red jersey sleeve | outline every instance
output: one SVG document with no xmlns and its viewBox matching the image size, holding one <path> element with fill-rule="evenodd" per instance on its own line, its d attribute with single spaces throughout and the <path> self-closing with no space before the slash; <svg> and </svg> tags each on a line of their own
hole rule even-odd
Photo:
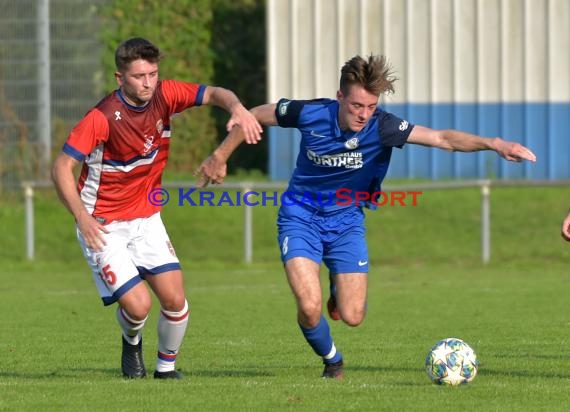
<svg viewBox="0 0 570 412">
<path fill-rule="evenodd" d="M 172 113 L 179 113 L 188 108 L 201 105 L 206 86 L 205 85 L 174 80 L 161 80 L 162 93 Z"/>
<path fill-rule="evenodd" d="M 109 132 L 109 126 L 108 121 L 104 114 L 96 108 L 92 108 L 79 122 L 72 130 L 63 148 L 63 152 L 73 157 L 78 161 L 82 161 L 100 144 L 108 140 Z"/>
</svg>

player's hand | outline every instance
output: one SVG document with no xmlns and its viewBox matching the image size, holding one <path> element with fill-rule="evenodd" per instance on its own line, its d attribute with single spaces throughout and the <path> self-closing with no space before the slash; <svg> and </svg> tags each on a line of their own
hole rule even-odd
<svg viewBox="0 0 570 412">
<path fill-rule="evenodd" d="M 534 153 L 524 146 L 516 142 L 505 141 L 505 140 L 499 138 L 497 143 L 496 150 L 499 155 L 507 160 L 517 162 L 521 162 L 525 160 L 533 162 L 537 161 Z"/>
<path fill-rule="evenodd" d="M 90 214 L 86 214 L 77 219 L 77 226 L 83 237 L 87 246 L 97 252 L 101 252 L 106 244 L 105 239 L 104 241 L 103 233 L 109 233 L 105 226 L 100 223 L 94 218 Z"/>
<path fill-rule="evenodd" d="M 226 125 L 227 132 L 230 132 L 235 125 L 240 125 L 245 135 L 245 142 L 249 144 L 255 144 L 261 140 L 261 134 L 264 130 L 253 114 L 246 109 L 243 105 L 239 104 L 234 107 L 231 112 L 231 117 Z"/>
<path fill-rule="evenodd" d="M 205 159 L 199 167 L 194 173 L 198 180 L 197 182 L 197 186 L 202 188 L 207 186 L 209 183 L 218 184 L 222 184 L 227 172 L 227 166 L 226 162 L 220 159 L 214 154 Z"/>
<path fill-rule="evenodd" d="M 562 237 L 567 241 L 570 241 L 570 213 L 568 213 L 562 224 L 561 233 Z"/>
</svg>

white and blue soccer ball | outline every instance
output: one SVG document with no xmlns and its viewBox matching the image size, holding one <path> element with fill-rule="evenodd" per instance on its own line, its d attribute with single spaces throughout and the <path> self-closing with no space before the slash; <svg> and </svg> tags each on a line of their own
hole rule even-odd
<svg viewBox="0 0 570 412">
<path fill-rule="evenodd" d="M 477 374 L 479 365 L 476 354 L 469 344 L 462 340 L 457 338 L 447 338 L 437 342 L 428 353 L 425 361 L 426 371 L 431 381 L 437 384 L 455 386 L 469 383 L 474 379 Z"/>
</svg>

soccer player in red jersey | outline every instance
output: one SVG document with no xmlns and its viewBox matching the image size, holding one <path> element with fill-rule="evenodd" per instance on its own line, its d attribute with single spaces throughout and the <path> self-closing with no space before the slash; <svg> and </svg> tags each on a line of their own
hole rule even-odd
<svg viewBox="0 0 570 412">
<path fill-rule="evenodd" d="M 119 45 L 115 54 L 117 89 L 104 98 L 84 116 L 72 130 L 53 166 L 52 177 L 61 200 L 75 218 L 78 239 L 91 270 L 104 305 L 118 303 L 116 313 L 122 332 L 122 374 L 129 378 L 141 378 L 147 375 L 142 353 L 142 331 L 151 308 L 151 294 L 142 280 L 146 281 L 159 300 L 161 308 L 158 323 L 158 354 L 154 379 L 178 379 L 183 376 L 175 368 L 175 361 L 187 327 L 189 311 L 180 264 L 160 216 L 160 206 L 149 200 L 150 194 L 161 188 L 161 177 L 167 162 L 171 135 L 171 116 L 194 106 L 215 105 L 227 110 L 231 115 L 227 128 L 239 125 L 250 138 L 259 138 L 262 128 L 255 118 L 240 102 L 236 95 L 227 89 L 180 81 L 159 79 L 160 50 L 145 38 L 132 38 Z M 82 168 L 78 183 L 72 171 L 81 163 Z"/>
</svg>

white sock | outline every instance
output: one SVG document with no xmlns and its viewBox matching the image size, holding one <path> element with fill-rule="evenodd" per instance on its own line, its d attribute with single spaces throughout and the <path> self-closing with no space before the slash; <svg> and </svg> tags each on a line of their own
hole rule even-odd
<svg viewBox="0 0 570 412">
<path fill-rule="evenodd" d="M 159 372 L 165 372 L 175 370 L 175 365 L 176 357 L 183 340 L 189 320 L 189 315 L 188 302 L 186 300 L 183 308 L 180 312 L 172 312 L 161 309 L 160 316 L 158 322 L 158 344 L 157 365 L 156 370 Z"/>
<path fill-rule="evenodd" d="M 129 344 L 136 345 L 139 343 L 142 336 L 140 332 L 144 326 L 145 323 L 148 318 L 148 316 L 144 319 L 140 321 L 133 320 L 119 305 L 116 311 L 116 317 L 121 328 L 123 332 L 123 335 Z"/>
</svg>

